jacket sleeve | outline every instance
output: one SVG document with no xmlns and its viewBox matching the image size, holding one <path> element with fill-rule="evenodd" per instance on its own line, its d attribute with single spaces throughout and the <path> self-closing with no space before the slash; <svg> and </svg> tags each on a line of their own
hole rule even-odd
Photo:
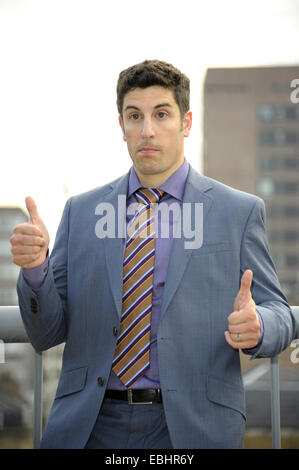
<svg viewBox="0 0 299 470">
<path fill-rule="evenodd" d="M 18 280 L 17 289 L 20 310 L 26 332 L 33 347 L 38 351 L 46 350 L 65 341 L 67 334 L 66 318 L 67 308 L 67 272 L 69 217 L 71 198 L 66 203 L 60 224 L 57 233 L 54 248 L 51 257 L 47 274 L 41 287 L 36 289 L 32 289 L 25 279 L 21 268 Z"/>
<path fill-rule="evenodd" d="M 279 353 L 288 347 L 294 337 L 296 323 L 286 298 L 282 292 L 273 261 L 271 257 L 265 227 L 265 209 L 264 202 L 258 198 L 249 215 L 243 235 L 241 247 L 241 276 L 246 269 L 251 269 L 253 273 L 252 296 L 256 304 L 257 311 L 262 318 L 264 331 L 263 332 L 263 340 L 252 356 L 252 359 L 257 357 L 272 357 Z"/>
</svg>

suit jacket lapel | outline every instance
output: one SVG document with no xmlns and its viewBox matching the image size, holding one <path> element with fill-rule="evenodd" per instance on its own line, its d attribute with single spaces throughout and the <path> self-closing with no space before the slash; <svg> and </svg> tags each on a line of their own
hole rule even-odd
<svg viewBox="0 0 299 470">
<path fill-rule="evenodd" d="M 113 185 L 111 185 L 111 191 L 104 200 L 109 203 L 114 207 L 115 215 L 115 237 L 105 238 L 104 241 L 107 270 L 112 292 L 119 317 L 121 317 L 122 301 L 122 289 L 123 267 L 123 258 L 124 240 L 121 234 L 125 237 L 126 207 L 126 200 L 129 174 L 127 174 L 122 177 Z"/>
<path fill-rule="evenodd" d="M 181 230 L 182 237 L 174 238 L 168 269 L 167 278 L 165 284 L 161 312 L 161 318 L 165 312 L 172 298 L 178 287 L 183 275 L 189 259 L 193 250 L 185 248 L 185 242 L 189 240 L 184 238 L 183 230 Z M 183 203 L 201 203 L 203 210 L 203 223 L 206 223 L 209 211 L 210 211 L 212 200 L 207 193 L 211 187 L 207 179 L 199 174 L 190 167 L 189 175 L 187 179 Z"/>
</svg>

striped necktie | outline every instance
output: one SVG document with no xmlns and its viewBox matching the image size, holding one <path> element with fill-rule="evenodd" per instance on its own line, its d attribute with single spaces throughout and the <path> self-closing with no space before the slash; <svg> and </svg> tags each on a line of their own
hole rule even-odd
<svg viewBox="0 0 299 470">
<path fill-rule="evenodd" d="M 155 230 L 152 204 L 158 203 L 163 194 L 162 190 L 142 188 L 135 193 L 139 204 L 131 225 L 128 230 L 123 265 L 123 279 L 122 312 L 119 336 L 112 365 L 112 369 L 126 387 L 130 388 L 146 371 L 150 365 L 150 338 L 152 303 L 153 278 L 155 249 Z"/>
</svg>

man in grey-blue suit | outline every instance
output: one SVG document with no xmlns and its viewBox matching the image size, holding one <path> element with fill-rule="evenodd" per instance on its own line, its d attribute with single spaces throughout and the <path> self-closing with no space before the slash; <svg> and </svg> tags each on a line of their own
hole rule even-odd
<svg viewBox="0 0 299 470">
<path fill-rule="evenodd" d="M 259 198 L 231 188 L 199 174 L 191 168 L 184 156 L 184 141 L 191 129 L 192 115 L 189 109 L 189 79 L 171 65 L 160 61 L 146 61 L 121 72 L 117 89 L 119 121 L 133 164 L 128 174 L 107 185 L 69 199 L 65 207 L 52 253 L 48 257 L 49 235 L 32 198 L 25 199 L 31 222 L 16 227 L 11 238 L 13 260 L 21 269 L 18 284 L 19 304 L 26 330 L 35 349 L 41 351 L 65 342 L 61 373 L 55 398 L 42 439 L 41 448 L 240 448 L 243 444 L 246 414 L 239 355 L 239 349 L 254 357 L 270 357 L 279 353 L 289 345 L 294 335 L 294 319 L 280 287 L 269 252 L 264 224 L 264 204 Z M 136 202 L 135 192 L 141 187 L 162 189 L 166 210 L 159 212 L 157 208 L 154 216 L 157 229 L 169 228 L 168 236 L 157 234 L 152 299 L 150 358 L 150 368 L 128 390 L 111 368 L 119 334 L 122 304 L 123 264 L 125 234 L 134 214 L 130 206 Z M 171 211 L 175 204 L 178 210 Z"/>
</svg>

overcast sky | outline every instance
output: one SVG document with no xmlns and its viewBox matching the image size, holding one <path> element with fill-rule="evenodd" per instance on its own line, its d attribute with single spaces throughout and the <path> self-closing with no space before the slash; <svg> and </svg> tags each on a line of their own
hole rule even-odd
<svg viewBox="0 0 299 470">
<path fill-rule="evenodd" d="M 115 88 L 118 75 L 121 70 L 145 59 L 157 58 L 173 63 L 191 78 L 191 107 L 194 117 L 192 132 L 186 140 L 186 157 L 196 169 L 201 170 L 201 104 L 202 82 L 206 68 L 220 66 L 299 65 L 299 0 L 252 0 L 246 3 L 238 0 L 216 1 L 182 0 L 108 0 L 42 0 L 38 1 L 0 0 L 0 140 L 1 176 L 0 204 L 23 204 L 24 197 L 29 194 L 34 197 L 53 238 L 66 197 L 106 183 L 127 171 L 131 164 L 118 123 Z"/>
</svg>

